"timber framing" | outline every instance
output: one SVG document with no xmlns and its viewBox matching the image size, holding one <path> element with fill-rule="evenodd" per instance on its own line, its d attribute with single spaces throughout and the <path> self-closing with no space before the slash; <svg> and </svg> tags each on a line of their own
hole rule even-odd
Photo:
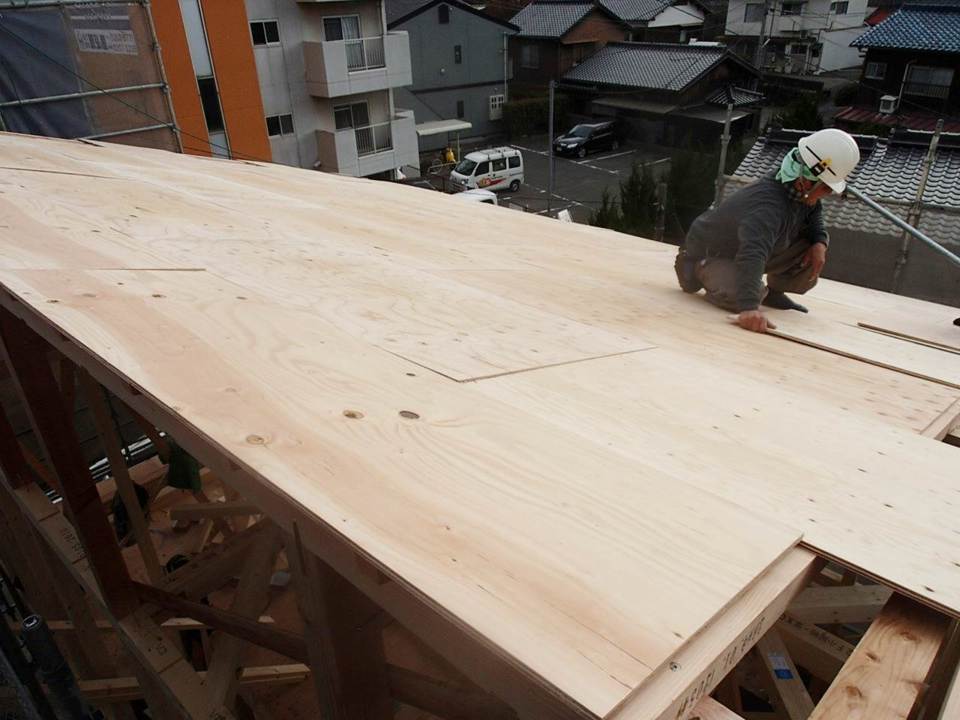
<svg viewBox="0 0 960 720">
<path fill-rule="evenodd" d="M 555 548 L 544 549 L 538 536 L 497 550 L 521 563 L 532 577 L 513 576 L 507 566 L 488 575 L 457 574 L 462 564 L 483 572 L 498 537 L 456 544 L 458 527 L 432 497 L 399 528 L 412 534 L 417 524 L 436 526 L 436 536 L 417 536 L 424 558 L 443 562 L 423 569 L 401 562 L 400 544 L 373 546 L 348 505 L 367 491 L 373 530 L 397 502 L 389 482 L 367 484 L 367 457 L 329 444 L 315 470 L 322 491 L 336 463 L 354 470 L 358 493 L 339 485 L 314 494 L 315 506 L 295 495 L 293 470 L 276 458 L 303 451 L 295 434 L 242 432 L 232 443 L 212 434 L 168 395 L 117 366 L 116 359 L 64 327 L 70 314 L 52 319 L 45 306 L 62 304 L 0 286 L 0 352 L 17 396 L 0 413 L 0 563 L 21 589 L 25 607 L 46 617 L 77 677 L 80 693 L 107 716 L 129 720 L 132 701 L 144 699 L 154 717 L 176 720 L 272 719 L 270 703 L 260 703 L 258 692 L 301 688 L 311 704 L 307 716 L 343 720 L 392 720 L 411 708 L 442 720 L 840 720 L 844 718 L 939 720 L 959 704 L 956 677 L 960 648 L 954 589 L 917 585 L 905 570 L 895 581 L 881 582 L 865 551 L 849 562 L 830 550 L 819 496 L 807 498 L 809 536 L 713 494 L 711 487 L 681 485 L 682 467 L 662 459 L 674 498 L 700 524 L 653 547 L 682 546 L 698 575 L 676 578 L 672 599 L 689 604 L 690 628 L 673 625 L 683 614 L 650 604 L 664 615 L 643 626 L 618 625 L 639 601 L 638 586 L 656 598 L 670 584 L 628 585 L 618 574 L 643 561 L 652 573 L 660 562 L 637 548 L 612 544 L 624 557 L 583 555 L 560 534 Z M 342 426 L 369 445 L 388 433 L 398 436 L 397 468 L 420 447 L 463 423 L 460 404 L 438 419 L 411 403 L 392 408 L 388 422 L 362 424 L 368 406 L 308 414 L 307 424 Z M 521 416 L 540 430 L 539 458 L 558 432 L 575 448 L 566 457 L 588 472 L 601 457 L 610 462 L 609 482 L 621 482 L 669 442 L 667 432 L 649 435 L 645 449 L 582 440 L 561 423 L 570 386 L 558 381 L 550 425 Z M 135 547 L 123 547 L 108 492 L 100 493 L 85 460 L 70 408 L 84 399 Z M 956 431 L 960 400 L 953 376 L 923 386 L 931 408 L 910 433 L 941 448 Z M 588 515 L 570 515 L 569 498 L 590 499 L 579 484 L 556 505 L 569 532 L 606 540 L 613 522 L 656 524 L 658 512 L 647 507 L 609 508 L 591 526 Z M 529 441 L 495 429 L 513 391 L 508 385 L 477 426 L 467 465 L 498 461 L 497 450 Z M 461 389 L 501 374 L 431 369 L 392 353 L 400 371 L 391 383 L 411 379 L 426 396 L 450 385 Z M 582 562 L 571 592 L 590 579 L 625 588 L 623 605 L 593 605 L 588 585 L 575 617 L 549 590 Z M 128 468 L 129 456 L 110 416 L 115 403 L 126 406 L 158 457 Z M 614 346 L 603 362 L 630 363 L 654 346 L 620 348 L 624 335 L 598 333 L 593 340 Z M 198 462 L 198 484 L 185 491 L 169 482 L 181 451 Z M 492 631 L 488 596 L 510 609 L 519 639 Z M 738 439 L 722 438 L 717 425 L 700 437 L 720 458 L 735 459 Z M 417 650 L 409 665 L 396 662 L 387 636 L 398 628 Z M 9 421 L 19 408 L 28 419 L 42 457 L 28 450 Z M 723 548 L 705 547 L 715 521 L 735 535 L 741 522 L 752 528 Z M 535 663 L 522 650 L 539 642 L 569 653 Z M 279 351 L 277 363 L 312 367 L 295 342 Z M 254 295 L 224 282 L 208 303 L 221 303 L 224 286 L 245 309 Z M 501 467 L 531 483 L 542 480 L 535 464 Z M 547 550 L 570 558 L 569 568 L 544 570 Z M 737 478 L 718 466 L 716 491 L 730 492 Z M 589 361 L 539 365 L 564 377 Z M 106 271 L 109 283 L 125 287 L 137 270 Z M 923 347 L 917 354 L 926 379 L 939 367 Z M 567 663 L 596 674 L 598 689 L 580 681 Z M 874 379 L 896 368 L 851 369 L 841 371 Z M 226 364 L 207 371 L 210 384 L 225 383 Z M 518 527 L 536 529 L 540 514 L 519 514 Z M 510 584 L 525 584 L 526 594 L 496 598 Z M 77 293 L 90 307 L 100 301 L 97 288 Z M 542 493 L 536 507 L 553 513 L 551 492 Z M 218 340 L 196 335 L 187 354 Z M 144 285 L 144 302 L 171 299 Z M 457 582 L 428 584 L 445 567 Z M 757 459 L 766 469 L 782 464 L 772 452 Z M 521 389 L 526 367 L 504 373 Z M 570 489 L 549 477 L 543 486 L 560 494 Z M 632 642 L 650 649 L 650 657 L 634 657 Z M 911 557 L 932 567 L 921 544 Z M 263 403 L 265 416 L 282 403 L 271 397 Z M 644 492 L 645 475 L 625 485 Z M 173 568 L 170 547 L 187 558 Z M 680 453 L 680 445 L 663 448 L 664 459 Z M 770 539 L 770 548 L 755 549 L 758 536 Z M 221 390 L 225 398 L 238 393 L 236 383 Z M 862 474 L 881 471 L 864 460 Z M 275 461 L 279 481 L 266 481 Z M 163 352 L 145 362 L 163 366 Z M 463 505 L 483 499 L 465 492 Z M 426 541 L 444 537 L 442 549 Z"/>
</svg>

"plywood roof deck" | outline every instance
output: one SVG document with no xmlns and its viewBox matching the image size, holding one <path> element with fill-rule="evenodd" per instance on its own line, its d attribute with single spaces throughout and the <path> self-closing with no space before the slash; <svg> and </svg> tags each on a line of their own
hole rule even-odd
<svg viewBox="0 0 960 720">
<path fill-rule="evenodd" d="M 251 479 L 243 492 L 282 524 L 296 519 L 307 543 L 332 535 L 346 540 L 384 572 L 589 717 L 608 716 L 748 589 L 773 563 L 800 542 L 951 614 L 960 615 L 960 453 L 920 433 L 960 413 L 960 364 L 942 332 L 927 346 L 856 326 L 861 321 L 903 332 L 916 317 L 916 333 L 948 324 L 959 311 L 823 281 L 810 297 L 810 317 L 776 313 L 783 337 L 752 335 L 729 324 L 723 313 L 675 288 L 671 246 L 496 208 L 478 207 L 419 189 L 257 164 L 211 160 L 118 146 L 0 135 L 0 302 L 110 386 L 130 388 L 165 417 L 184 446 L 217 453 Z"/>
</svg>

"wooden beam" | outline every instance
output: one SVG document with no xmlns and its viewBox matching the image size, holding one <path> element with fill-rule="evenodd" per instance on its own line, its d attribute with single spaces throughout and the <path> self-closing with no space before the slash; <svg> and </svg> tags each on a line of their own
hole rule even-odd
<svg viewBox="0 0 960 720">
<path fill-rule="evenodd" d="M 926 686 L 926 680 L 946 634 L 950 622 L 946 616 L 901 596 L 894 595 L 860 641 L 850 659 L 845 665 L 811 715 L 809 720 L 848 720 L 852 718 L 875 720 L 901 720 L 907 717 Z"/>
<path fill-rule="evenodd" d="M 234 516 L 247 516 L 262 513 L 254 504 L 243 501 L 232 501 L 230 502 L 209 502 L 183 505 L 170 510 L 170 518 L 174 521 L 193 521 L 205 519 L 222 518 Z"/>
<path fill-rule="evenodd" d="M 75 530 L 87 552 L 87 556 L 110 611 L 119 618 L 131 613 L 138 607 L 138 601 L 125 563 L 111 526 L 100 502 L 100 498 L 75 435 L 72 414 L 67 414 L 53 375 L 46 360 L 47 344 L 24 323 L 5 309 L 0 309 L 0 349 L 46 455 L 59 481 L 64 502 L 70 512 Z"/>
<path fill-rule="evenodd" d="M 671 657 L 673 661 L 656 670 L 643 684 L 639 691 L 608 716 L 608 720 L 673 720 L 684 717 L 727 676 L 761 637 L 776 623 L 789 603 L 819 572 L 823 561 L 807 549 L 794 548 L 775 563 L 719 617 L 715 619 Z"/>
<path fill-rule="evenodd" d="M 500 700 L 478 689 L 465 687 L 426 676 L 401 667 L 389 665 L 387 670 L 390 693 L 395 700 L 420 709 L 445 720 L 515 720 L 517 716 L 514 710 Z"/>
<path fill-rule="evenodd" d="M 207 630 L 214 629 L 211 625 L 189 617 L 171 617 L 159 624 L 161 628 L 178 632 L 190 630 Z M 51 620 L 46 623 L 48 628 L 55 633 L 70 633 L 75 632 L 76 628 L 70 620 Z M 110 632 L 116 629 L 114 625 L 105 620 L 95 620 L 95 626 L 99 631 Z M 270 615 L 261 615 L 257 622 L 268 627 L 274 625 L 275 621 Z M 217 612 L 226 612 L 217 609 L 213 609 Z"/>
<path fill-rule="evenodd" d="M 219 588 L 240 572 L 241 567 L 257 544 L 263 542 L 270 530 L 270 522 L 262 521 L 218 544 L 211 545 L 184 565 L 165 577 L 161 587 L 168 592 L 177 595 L 183 594 L 191 599 L 198 600 L 213 591 Z"/>
<path fill-rule="evenodd" d="M 796 620 L 812 624 L 867 623 L 876 618 L 892 594 L 891 589 L 878 585 L 854 585 L 834 587 L 811 587 L 803 591 L 788 608 L 787 613 Z"/>
<path fill-rule="evenodd" d="M 78 685 L 81 692 L 88 701 L 94 704 L 129 702 L 143 697 L 143 692 L 136 677 L 114 677 L 114 678 L 89 681 L 80 681 Z M 310 674 L 310 668 L 303 664 L 260 666 L 243 668 L 239 674 L 238 681 L 241 686 L 294 684 L 305 680 Z M 202 671 L 197 673 L 200 678 L 205 680 L 208 673 Z"/>
<path fill-rule="evenodd" d="M 690 716 L 688 720 L 744 720 L 741 716 L 709 697 L 706 697 L 697 704 Z"/>
<path fill-rule="evenodd" d="M 795 662 L 820 679 L 831 682 L 851 655 L 854 649 L 853 645 L 829 632 L 811 624 L 802 622 L 786 614 L 775 626 Z"/>
<path fill-rule="evenodd" d="M 224 708 L 215 706 L 207 699 L 199 678 L 154 620 L 144 605 L 120 619 L 112 613 L 99 588 L 83 548 L 69 522 L 38 487 L 31 485 L 14 490 L 0 481 L 0 492 L 17 505 L 24 516 L 33 524 L 39 535 L 56 554 L 90 598 L 97 601 L 108 620 L 113 624 L 124 647 L 135 661 L 139 677 L 145 685 L 149 706 L 166 720 L 233 720 L 233 714 Z"/>
<path fill-rule="evenodd" d="M 768 674 L 769 679 L 779 698 L 779 702 L 791 720 L 806 720 L 814 708 L 814 704 L 778 631 L 775 627 L 761 638 L 756 647 L 757 651 Z"/>
<path fill-rule="evenodd" d="M 274 569 L 277 556 L 281 548 L 280 531 L 271 523 L 266 536 L 253 550 L 242 571 L 238 588 L 230 609 L 232 614 L 251 618 L 250 630 L 256 628 L 255 618 L 267 607 L 270 599 L 269 581 Z M 237 681 L 244 641 L 235 634 L 224 634 L 214 639 L 214 649 L 205 683 L 209 696 L 216 704 L 233 705 L 238 686 Z M 301 649 L 297 649 L 301 657 L 305 654 Z"/>
<path fill-rule="evenodd" d="M 389 693 L 387 669 L 379 624 L 370 621 L 383 611 L 329 566 L 304 548 L 295 524 L 294 533 L 288 538 L 286 547 L 302 616 L 304 620 L 314 680 L 322 716 L 328 720 L 351 720 L 358 717 L 367 720 L 390 720 L 392 716 L 392 701 Z"/>
<path fill-rule="evenodd" d="M 248 642 L 268 649 L 300 662 L 307 662 L 308 656 L 305 640 L 302 635 L 273 627 L 263 622 L 264 615 L 259 620 L 232 610 L 224 610 L 200 603 L 187 600 L 150 586 L 137 583 L 137 589 L 142 601 L 187 616 L 175 622 L 168 620 L 161 627 L 182 630 L 192 627 L 205 627 L 229 634 Z"/>
<path fill-rule="evenodd" d="M 109 465 L 131 525 L 132 530 L 148 576 L 153 584 L 159 584 L 165 575 L 150 535 L 149 528 L 138 498 L 126 463 L 121 444 L 113 425 L 103 388 L 86 372 L 82 370 L 78 373 L 81 388 L 86 400 Z"/>
</svg>

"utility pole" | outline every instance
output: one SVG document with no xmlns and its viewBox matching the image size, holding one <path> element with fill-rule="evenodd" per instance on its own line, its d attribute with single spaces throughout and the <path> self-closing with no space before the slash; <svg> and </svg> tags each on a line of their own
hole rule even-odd
<svg viewBox="0 0 960 720">
<path fill-rule="evenodd" d="M 503 67 L 504 83 L 503 87 L 504 103 L 508 102 L 509 60 L 509 42 L 508 35 L 505 31 L 503 34 Z"/>
<path fill-rule="evenodd" d="M 728 101 L 723 133 L 721 139 L 721 148 L 715 185 L 715 193 L 713 202 L 711 208 L 719 206 L 724 180 L 727 153 L 730 139 L 731 139 L 730 130 L 734 104 Z"/>
<path fill-rule="evenodd" d="M 553 149 L 554 141 L 554 98 L 556 81 L 551 79 L 549 83 L 548 122 L 548 184 L 547 207 L 547 215 L 550 215 L 552 208 L 552 201 L 554 181 L 554 153 Z"/>
<path fill-rule="evenodd" d="M 757 68 L 762 71 L 763 69 L 764 45 L 765 41 L 767 17 L 771 9 L 770 0 L 764 0 L 763 12 L 754 63 Z M 771 18 L 771 32 L 774 20 Z"/>
</svg>

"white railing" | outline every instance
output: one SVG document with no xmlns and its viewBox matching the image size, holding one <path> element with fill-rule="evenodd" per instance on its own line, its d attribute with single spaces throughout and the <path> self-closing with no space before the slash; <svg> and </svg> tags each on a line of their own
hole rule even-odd
<svg viewBox="0 0 960 720">
<path fill-rule="evenodd" d="M 364 156 L 392 149 L 392 141 L 391 122 L 387 122 L 360 127 L 354 129 L 358 156 Z"/>
<path fill-rule="evenodd" d="M 353 72 L 385 67 L 385 60 L 384 39 L 382 35 L 374 37 L 362 38 L 339 41 L 344 43 L 347 61 L 348 71 Z"/>
</svg>

